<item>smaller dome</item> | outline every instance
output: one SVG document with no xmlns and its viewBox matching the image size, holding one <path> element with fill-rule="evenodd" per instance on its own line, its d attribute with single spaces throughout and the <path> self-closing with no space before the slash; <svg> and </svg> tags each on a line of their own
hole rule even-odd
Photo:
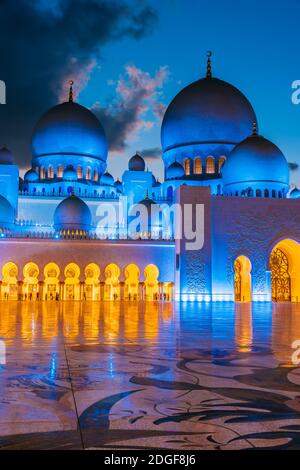
<svg viewBox="0 0 300 470">
<path fill-rule="evenodd" d="M 2 147 L 0 150 L 0 164 L 8 164 L 6 165 L 14 164 L 14 157 L 12 153 L 5 147 Z"/>
<path fill-rule="evenodd" d="M 114 186 L 118 191 L 122 192 L 123 188 L 122 182 L 121 182 L 118 178 L 116 182 L 115 180 Z"/>
<path fill-rule="evenodd" d="M 14 222 L 14 210 L 12 206 L 9 202 L 8 200 L 1 196 L 0 197 L 0 225 L 3 227 L 7 227 L 13 224 Z"/>
<path fill-rule="evenodd" d="M 275 189 L 281 187 L 288 189 L 289 183 L 289 170 L 287 162 L 281 150 L 272 142 L 259 135 L 253 134 L 235 147 L 229 155 L 222 168 L 222 174 L 224 187 L 226 193 L 236 189 L 245 189 L 249 187 L 264 189 L 265 187 Z"/>
<path fill-rule="evenodd" d="M 145 162 L 143 158 L 137 153 L 129 159 L 128 168 L 130 171 L 144 171 L 145 169 Z"/>
<path fill-rule="evenodd" d="M 27 182 L 35 182 L 39 180 L 39 176 L 38 175 L 34 169 L 31 169 L 27 171 L 24 176 L 24 181 Z"/>
<path fill-rule="evenodd" d="M 289 198 L 296 199 L 300 198 L 300 189 L 296 187 L 290 192 L 289 197 Z"/>
<path fill-rule="evenodd" d="M 179 162 L 175 161 L 168 167 L 166 171 L 166 175 L 167 179 L 173 179 L 180 178 L 184 176 L 184 169 L 182 165 Z"/>
<path fill-rule="evenodd" d="M 55 230 L 61 230 L 65 229 L 76 230 L 88 230 L 91 228 L 91 224 L 92 218 L 90 210 L 85 202 L 81 199 L 73 195 L 72 195 L 61 202 L 57 207 L 54 213 L 54 226 Z"/>
<path fill-rule="evenodd" d="M 66 169 L 63 174 L 63 179 L 67 181 L 76 181 L 78 178 L 77 174 L 73 166 L 69 165 Z"/>
<path fill-rule="evenodd" d="M 105 172 L 105 173 L 101 175 L 100 180 L 100 184 L 102 185 L 106 185 L 110 186 L 114 185 L 114 180 L 112 176 L 109 172 Z"/>
</svg>

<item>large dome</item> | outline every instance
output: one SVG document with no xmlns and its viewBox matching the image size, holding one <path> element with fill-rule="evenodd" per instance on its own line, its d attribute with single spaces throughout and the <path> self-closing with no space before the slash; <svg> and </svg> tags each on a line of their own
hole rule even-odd
<svg viewBox="0 0 300 470">
<path fill-rule="evenodd" d="M 282 195 L 286 194 L 289 189 L 289 171 L 288 164 L 282 152 L 275 144 L 261 136 L 254 134 L 247 138 L 234 148 L 228 157 L 222 169 L 223 184 L 225 194 L 230 194 L 233 192 L 243 190 L 280 190 Z"/>
<path fill-rule="evenodd" d="M 88 231 L 91 227 L 91 219 L 92 221 L 91 213 L 86 203 L 82 200 L 76 196 L 72 195 L 61 202 L 57 207 L 54 214 L 54 226 L 55 230 L 78 230 L 84 230 Z"/>
<path fill-rule="evenodd" d="M 167 166 L 176 159 L 181 160 L 181 155 L 191 157 L 195 156 L 207 156 L 211 154 L 215 156 L 227 155 L 234 145 L 246 138 L 251 132 L 253 123 L 256 119 L 255 113 L 249 101 L 238 89 L 226 82 L 216 78 L 206 77 L 190 84 L 177 94 L 168 107 L 164 116 L 161 131 L 161 140 L 164 153 L 163 157 Z"/>
<path fill-rule="evenodd" d="M 86 108 L 72 101 L 69 101 L 58 105 L 52 108 L 43 115 L 38 122 L 34 130 L 32 138 L 32 153 L 34 158 L 40 157 L 71 156 L 71 158 L 78 157 L 86 157 L 100 160 L 105 162 L 107 158 L 107 141 L 104 130 L 101 124 L 94 114 Z"/>
</svg>

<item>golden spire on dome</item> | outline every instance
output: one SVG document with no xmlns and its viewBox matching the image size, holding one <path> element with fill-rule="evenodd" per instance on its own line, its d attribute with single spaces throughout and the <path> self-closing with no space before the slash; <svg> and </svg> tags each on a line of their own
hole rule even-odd
<svg viewBox="0 0 300 470">
<path fill-rule="evenodd" d="M 145 199 L 148 200 L 149 200 L 148 187 L 146 191 L 146 195 Z"/>
<path fill-rule="evenodd" d="M 253 127 L 252 136 L 257 136 L 257 123 L 255 120 L 253 123 Z"/>
<path fill-rule="evenodd" d="M 70 87 L 69 90 L 69 102 L 73 102 L 73 86 L 74 82 L 75 81 L 71 80 L 69 82 Z"/>
<path fill-rule="evenodd" d="M 206 78 L 212 78 L 211 63 L 211 61 L 212 51 L 207 51 L 207 69 Z"/>
</svg>

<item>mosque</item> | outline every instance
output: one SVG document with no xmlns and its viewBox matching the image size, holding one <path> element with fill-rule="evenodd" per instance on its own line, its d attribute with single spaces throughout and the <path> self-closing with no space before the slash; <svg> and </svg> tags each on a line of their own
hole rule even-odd
<svg viewBox="0 0 300 470">
<path fill-rule="evenodd" d="M 245 301 L 300 302 L 300 190 L 290 188 L 288 163 L 280 148 L 259 133 L 255 112 L 245 95 L 232 85 L 213 76 L 210 55 L 208 56 L 206 76 L 192 83 L 180 91 L 168 106 L 161 127 L 162 156 L 165 169 L 164 181 L 160 182 L 146 167 L 144 159 L 138 154 L 131 157 L 121 180 L 116 180 L 107 170 L 108 147 L 104 128 L 92 112 L 74 101 L 71 82 L 68 100 L 51 108 L 40 119 L 33 130 L 31 167 L 22 180 L 12 154 L 7 148 L 0 149 L 0 296 L 1 300 L 148 301 Z M 99 230 L 99 215 L 107 207 L 113 207 L 118 214 L 139 203 L 149 212 L 153 205 L 171 207 L 175 201 L 184 210 L 187 204 L 204 206 L 204 244 L 200 250 L 188 250 L 185 235 L 179 240 L 175 235 L 178 224 L 183 224 L 174 217 L 164 226 L 162 214 L 147 227 L 137 226 L 134 234 L 129 231 L 128 219 L 122 217 Z"/>
</svg>

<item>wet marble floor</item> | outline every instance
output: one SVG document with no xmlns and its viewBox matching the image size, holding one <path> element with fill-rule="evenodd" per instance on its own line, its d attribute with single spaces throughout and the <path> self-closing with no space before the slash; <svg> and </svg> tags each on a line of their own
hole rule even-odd
<svg viewBox="0 0 300 470">
<path fill-rule="evenodd" d="M 0 338 L 6 346 L 6 363 L 0 366 L 0 449 L 11 449 L 246 449 L 261 448 L 300 449 L 300 367 L 292 364 L 292 343 L 300 338 L 300 304 L 279 304 L 263 303 L 234 305 L 230 303 L 110 303 L 3 302 L 0 305 Z"/>
</svg>

